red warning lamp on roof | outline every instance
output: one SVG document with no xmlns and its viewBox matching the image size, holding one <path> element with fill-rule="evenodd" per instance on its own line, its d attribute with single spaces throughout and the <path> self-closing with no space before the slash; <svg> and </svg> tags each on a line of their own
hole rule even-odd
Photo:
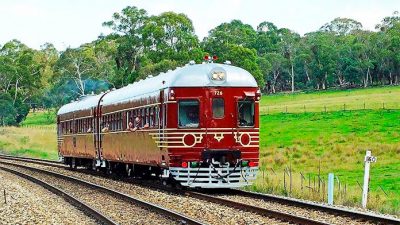
<svg viewBox="0 0 400 225">
<path fill-rule="evenodd" d="M 213 57 L 213 61 L 219 60 L 218 59 L 218 58 L 215 54 Z"/>
<path fill-rule="evenodd" d="M 204 58 L 205 61 L 207 61 L 211 58 L 207 55 L 205 55 Z"/>
</svg>

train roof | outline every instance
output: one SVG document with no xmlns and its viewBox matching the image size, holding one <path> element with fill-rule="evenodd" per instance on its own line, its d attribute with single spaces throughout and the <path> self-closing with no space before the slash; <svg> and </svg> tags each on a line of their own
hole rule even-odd
<svg viewBox="0 0 400 225">
<path fill-rule="evenodd" d="M 230 65 L 214 63 L 206 63 L 204 64 L 189 64 L 183 67 L 160 74 L 154 77 L 150 76 L 147 79 L 138 81 L 116 90 L 111 91 L 104 96 L 102 100 L 102 106 L 117 104 L 118 103 L 127 102 L 145 97 L 158 96 L 160 89 L 175 87 L 257 87 L 257 83 L 252 75 L 244 69 Z M 58 115 L 76 111 L 84 110 L 96 107 L 102 94 L 97 95 L 91 95 L 83 97 L 82 99 L 62 106 L 58 111 Z M 214 71 L 224 71 L 226 77 L 224 81 L 214 82 L 209 75 Z"/>
</svg>

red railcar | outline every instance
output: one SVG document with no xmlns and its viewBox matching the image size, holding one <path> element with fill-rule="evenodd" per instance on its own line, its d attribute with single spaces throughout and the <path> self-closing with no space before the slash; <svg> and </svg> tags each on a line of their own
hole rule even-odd
<svg viewBox="0 0 400 225">
<path fill-rule="evenodd" d="M 243 69 L 231 65 L 211 63 L 189 64 L 181 68 L 139 81 L 119 89 L 97 95 L 86 96 L 80 100 L 61 107 L 58 113 L 58 151 L 65 163 L 75 167 L 80 165 L 95 168 L 105 168 L 109 171 L 123 170 L 132 175 L 153 174 L 179 182 L 182 186 L 206 188 L 220 188 L 241 187 L 249 184 L 255 179 L 258 168 L 259 156 L 259 106 L 260 92 L 252 75 Z"/>
</svg>

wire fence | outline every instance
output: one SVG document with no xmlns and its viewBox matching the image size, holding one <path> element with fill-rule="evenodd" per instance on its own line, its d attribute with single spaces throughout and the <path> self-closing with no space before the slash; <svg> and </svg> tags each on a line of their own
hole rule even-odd
<svg viewBox="0 0 400 225">
<path fill-rule="evenodd" d="M 322 173 L 320 168 L 316 171 L 304 171 L 291 169 L 291 166 L 286 166 L 278 170 L 276 169 L 264 167 L 260 167 L 257 180 L 252 188 L 256 188 L 259 191 L 275 194 L 282 194 L 286 196 L 323 202 L 327 202 L 328 180 L 328 173 Z M 349 181 L 351 180 L 343 174 L 337 173 L 335 175 L 334 186 L 334 204 L 347 205 L 361 207 L 362 185 L 362 176 L 358 179 Z M 370 208 L 378 210 L 387 210 L 389 202 L 400 197 L 400 194 L 391 190 L 387 190 L 383 185 L 376 185 L 370 186 L 369 193 L 370 191 L 369 204 Z"/>
<path fill-rule="evenodd" d="M 276 105 L 260 105 L 260 114 L 265 115 L 283 113 L 297 113 L 320 112 L 326 112 L 324 113 L 331 112 L 344 111 L 367 110 L 400 110 L 400 97 L 398 102 L 380 102 L 382 103 L 376 102 L 372 103 L 368 102 L 358 103 L 350 103 L 334 104 L 336 103 L 318 104 L 313 103 L 305 104 L 298 104 Z"/>
</svg>

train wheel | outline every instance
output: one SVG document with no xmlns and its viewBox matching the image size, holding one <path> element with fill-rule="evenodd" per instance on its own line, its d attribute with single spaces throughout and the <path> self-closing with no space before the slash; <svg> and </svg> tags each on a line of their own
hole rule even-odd
<svg viewBox="0 0 400 225">
<path fill-rule="evenodd" d="M 111 163 L 108 163 L 106 169 L 106 174 L 111 175 L 113 173 Z"/>
<path fill-rule="evenodd" d="M 74 158 L 72 158 L 70 164 L 70 168 L 74 170 L 77 169 L 76 159 Z"/>
</svg>

